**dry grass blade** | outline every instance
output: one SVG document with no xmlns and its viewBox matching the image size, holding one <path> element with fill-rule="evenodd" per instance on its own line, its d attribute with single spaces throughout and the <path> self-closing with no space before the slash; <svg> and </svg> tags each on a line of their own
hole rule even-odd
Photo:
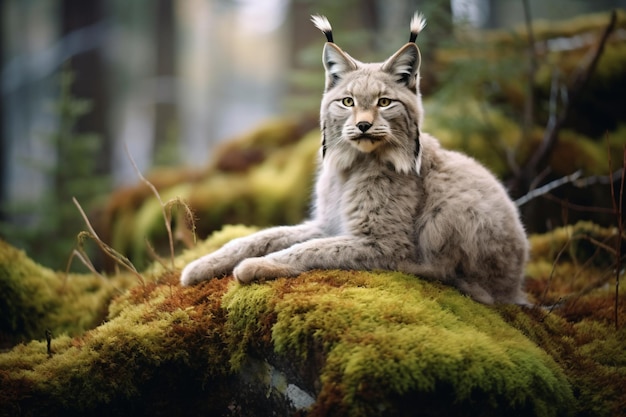
<svg viewBox="0 0 626 417">
<path fill-rule="evenodd" d="M 176 234 L 181 236 L 181 238 L 188 247 L 195 245 L 197 240 L 196 231 L 196 227 L 193 212 L 187 203 L 179 197 L 177 197 L 168 201 L 165 206 L 169 217 L 172 218 L 172 208 L 181 208 L 184 214 L 184 218 L 180 214 L 177 218 L 177 227 L 180 231 Z M 186 241 L 180 229 L 188 229 L 191 233 L 193 245 Z"/>
<path fill-rule="evenodd" d="M 143 277 L 136 269 L 130 260 L 102 241 L 98 236 L 90 223 L 88 218 L 77 200 L 73 197 L 73 201 L 84 220 L 90 232 L 83 231 L 78 234 L 77 238 L 79 251 L 82 255 L 79 259 L 83 258 L 88 259 L 87 255 L 82 249 L 84 240 L 88 238 L 92 239 L 104 253 L 112 259 L 118 264 L 122 266 L 138 278 L 140 283 L 145 286 L 145 281 Z"/>
<path fill-rule="evenodd" d="M 166 270 L 168 270 L 168 268 L 164 259 L 158 255 L 158 254 L 153 246 L 147 238 L 143 240 L 145 242 L 148 253 L 149 256 Z"/>
<path fill-rule="evenodd" d="M 104 282 L 109 282 L 106 277 L 101 274 L 97 271 L 95 267 L 82 247 L 80 247 L 73 250 L 67 262 L 64 276 L 62 288 L 62 292 L 65 291 L 69 275 L 69 271 L 73 261 L 75 257 L 79 259 L 93 274 L 101 278 Z"/>
<path fill-rule="evenodd" d="M 166 211 L 166 206 L 163 202 L 159 193 L 155 186 L 143 176 L 129 151 L 128 147 L 125 142 L 124 147 L 125 151 L 136 173 L 141 180 L 143 182 L 149 187 L 158 200 L 160 204 L 169 242 L 170 254 L 171 268 L 174 269 L 174 243 L 172 231 L 171 226 L 171 212 Z"/>
<path fill-rule="evenodd" d="M 561 257 L 569 246 L 572 241 L 573 237 L 569 235 L 568 239 L 559 251 L 553 262 L 550 274 L 539 303 L 539 307 L 545 305 L 546 298 L 549 290 L 551 287 L 555 271 L 556 273 L 556 267 Z"/>
</svg>

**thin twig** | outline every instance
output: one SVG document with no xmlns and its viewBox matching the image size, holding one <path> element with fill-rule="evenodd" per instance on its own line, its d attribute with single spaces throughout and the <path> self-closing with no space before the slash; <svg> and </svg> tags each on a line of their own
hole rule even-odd
<svg viewBox="0 0 626 417">
<path fill-rule="evenodd" d="M 515 204 L 519 207 L 527 203 L 533 199 L 546 194 L 555 189 L 559 187 L 568 183 L 571 183 L 579 179 L 582 174 L 582 170 L 579 170 L 569 175 L 553 181 L 539 188 L 534 189 L 525 195 L 516 200 L 515 199 Z"/>
<path fill-rule="evenodd" d="M 606 214 L 614 214 L 614 211 L 610 208 L 600 207 L 586 206 L 575 204 L 563 199 L 557 197 L 551 194 L 545 194 L 541 196 L 547 199 L 558 203 L 564 207 L 574 210 L 582 212 L 586 212 Z"/>
<path fill-rule="evenodd" d="M 623 169 L 621 168 L 612 173 L 611 175 L 596 175 L 582 178 L 573 182 L 573 185 L 578 188 L 584 188 L 592 185 L 599 184 L 611 184 L 618 180 L 622 180 L 622 175 Z"/>
<path fill-rule="evenodd" d="M 615 257 L 616 261 L 615 270 L 615 288 L 614 311 L 614 319 L 615 329 L 619 330 L 619 316 L 618 312 L 619 306 L 619 286 L 620 276 L 622 272 L 621 255 L 621 250 L 624 230 L 623 219 L 623 214 L 624 178 L 625 176 L 623 171 L 622 173 L 620 184 L 619 196 L 615 196 L 615 190 L 612 182 L 610 187 L 613 210 L 616 216 L 618 232 L 618 236 L 615 245 Z M 609 170 L 612 171 L 612 160 L 610 150 L 610 143 L 607 136 L 607 144 L 609 164 Z M 622 171 L 626 170 L 626 145 L 624 145 L 623 152 Z M 617 202 L 617 198 L 619 198 L 619 203 Z"/>
</svg>

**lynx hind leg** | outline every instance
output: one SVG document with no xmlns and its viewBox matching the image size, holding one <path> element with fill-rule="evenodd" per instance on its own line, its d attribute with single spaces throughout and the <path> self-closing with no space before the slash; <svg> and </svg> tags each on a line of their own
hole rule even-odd
<svg viewBox="0 0 626 417">
<path fill-rule="evenodd" d="M 481 303 L 490 305 L 494 303 L 494 297 L 478 283 L 473 281 L 467 281 L 462 279 L 458 279 L 456 286 L 461 292 L 467 295 L 476 301 Z"/>
<path fill-rule="evenodd" d="M 481 303 L 490 305 L 496 303 L 507 303 L 523 305 L 529 304 L 521 288 L 521 278 L 516 282 L 512 282 L 510 286 L 500 292 L 496 291 L 488 291 L 481 283 L 481 281 L 490 281 L 490 279 L 472 279 L 472 277 L 457 277 L 455 272 L 447 270 L 444 267 L 410 262 L 402 262 L 398 267 L 399 271 L 411 274 L 423 279 L 438 281 L 444 284 L 452 286 L 473 299 Z M 496 278 L 491 278 L 495 281 L 502 281 L 501 277 Z"/>
</svg>

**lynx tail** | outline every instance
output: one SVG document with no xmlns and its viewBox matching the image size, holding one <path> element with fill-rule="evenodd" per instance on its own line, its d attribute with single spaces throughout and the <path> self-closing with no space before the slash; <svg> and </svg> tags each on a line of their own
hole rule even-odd
<svg viewBox="0 0 626 417">
<path fill-rule="evenodd" d="M 325 16 L 319 15 L 312 15 L 311 20 L 318 29 L 323 32 L 326 37 L 328 42 L 333 43 L 332 28 L 328 20 Z"/>
<path fill-rule="evenodd" d="M 426 19 L 422 13 L 416 11 L 410 22 L 410 38 L 409 42 L 415 42 L 419 33 L 423 30 L 426 25 Z"/>
</svg>

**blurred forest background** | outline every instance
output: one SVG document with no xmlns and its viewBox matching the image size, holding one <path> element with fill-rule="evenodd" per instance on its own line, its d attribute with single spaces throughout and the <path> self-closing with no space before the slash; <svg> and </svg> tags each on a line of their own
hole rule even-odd
<svg viewBox="0 0 626 417">
<path fill-rule="evenodd" d="M 619 14 L 603 52 L 601 63 L 580 88 L 570 76 L 585 72 L 577 67 L 596 49 L 609 22 L 610 10 L 626 8 L 626 0 L 429 0 L 345 0 L 0 0 L 1 99 L 0 104 L 0 237 L 25 250 L 39 262 L 63 270 L 79 231 L 86 228 L 71 198 L 76 197 L 96 223 L 107 209 L 110 217 L 101 230 L 114 241 L 113 228 L 133 227 L 135 220 L 115 225 L 121 215 L 111 205 L 111 195 L 134 187 L 140 181 L 125 151 L 125 145 L 143 174 L 165 169 L 186 173 L 161 185 L 197 181 L 216 160 L 218 146 L 230 138 L 240 138 L 269 120 L 288 119 L 298 139 L 315 128 L 323 84 L 321 49 L 325 39 L 309 21 L 310 14 L 324 14 L 333 22 L 337 44 L 362 61 L 385 59 L 408 40 L 408 21 L 417 8 L 426 14 L 429 23 L 420 41 L 427 130 L 484 161 L 505 181 L 516 199 L 530 190 L 583 169 L 580 175 L 602 184 L 602 192 L 560 190 L 559 201 L 572 200 L 578 205 L 610 207 L 610 180 L 599 178 L 608 174 L 606 137 L 617 144 L 626 142 L 624 83 L 626 38 L 623 15 Z M 545 206 L 528 207 L 522 213 L 530 231 L 550 229 Z M 579 144 L 575 154 L 570 147 L 551 149 L 547 156 L 533 151 L 550 141 L 546 133 L 557 122 L 556 139 Z M 568 206 L 552 200 L 560 224 L 577 216 L 563 213 Z M 493 135 L 515 131 L 517 137 L 508 142 L 493 141 Z M 290 218 L 268 217 L 264 223 L 299 220 L 302 210 Z M 448 111 L 452 103 L 473 103 L 470 109 L 459 107 L 452 116 Z M 552 22 L 569 19 L 574 23 L 558 32 Z M 560 110 L 579 97 L 563 120 L 559 120 Z M 456 143 L 447 131 L 467 132 Z M 213 224 L 202 229 L 201 238 L 218 226 Z M 623 164 L 617 151 L 613 171 Z M 571 60 L 556 59 L 549 53 L 555 51 Z M 225 215 L 215 223 L 241 219 Z M 133 209 L 141 207 L 136 193 L 132 202 Z M 531 31 L 527 24 L 545 22 Z M 600 151 L 586 145 L 600 143 Z M 526 169 L 536 154 L 534 166 Z"/>
</svg>

